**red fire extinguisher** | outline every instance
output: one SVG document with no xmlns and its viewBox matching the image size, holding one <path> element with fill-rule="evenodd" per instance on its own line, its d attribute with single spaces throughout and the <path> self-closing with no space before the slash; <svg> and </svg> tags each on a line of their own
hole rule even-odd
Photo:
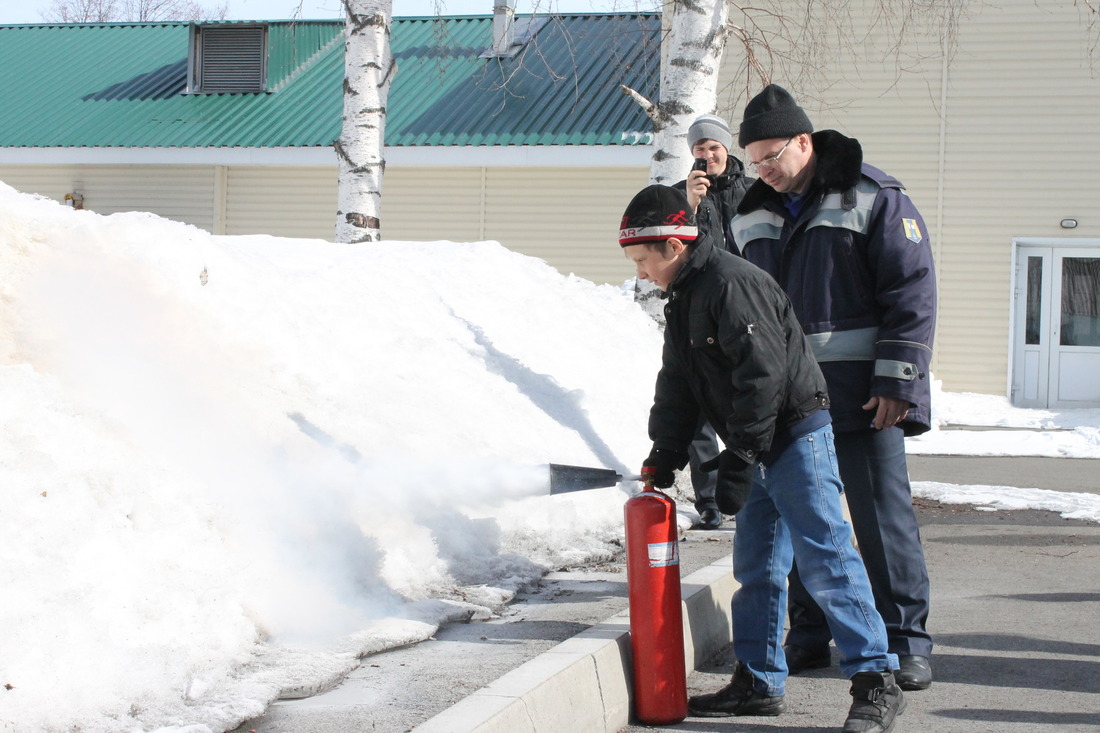
<svg viewBox="0 0 1100 733">
<path fill-rule="evenodd" d="M 630 625 L 633 667 L 634 712 L 637 719 L 644 724 L 661 725 L 679 723 L 688 714 L 678 544 L 675 501 L 652 486 L 653 467 L 644 467 L 642 471 L 643 491 L 627 500 L 624 509 Z"/>
</svg>

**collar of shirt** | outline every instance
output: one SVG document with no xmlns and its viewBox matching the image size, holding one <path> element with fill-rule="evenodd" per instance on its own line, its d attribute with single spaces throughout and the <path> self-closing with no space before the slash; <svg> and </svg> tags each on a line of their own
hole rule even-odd
<svg viewBox="0 0 1100 733">
<path fill-rule="evenodd" d="M 782 194 L 783 204 L 793 219 L 797 219 L 805 201 L 805 197 L 797 194 L 788 194 Z"/>
</svg>

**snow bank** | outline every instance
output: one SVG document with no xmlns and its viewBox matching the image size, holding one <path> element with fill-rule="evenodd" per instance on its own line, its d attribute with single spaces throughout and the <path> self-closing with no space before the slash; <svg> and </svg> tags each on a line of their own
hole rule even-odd
<svg viewBox="0 0 1100 733">
<path fill-rule="evenodd" d="M 495 243 L 389 243 L 353 246 L 261 236 L 221 237 L 142 213 L 99 216 L 0 187 L 0 493 L 0 686 L 0 724 L 5 731 L 223 730 L 259 712 L 277 696 L 308 694 L 340 680 L 360 655 L 426 638 L 446 619 L 488 615 L 546 569 L 611 556 L 619 546 L 623 491 L 610 489 L 549 498 L 545 463 L 603 466 L 632 474 L 649 448 L 644 429 L 661 347 L 657 327 L 618 289 L 562 276 L 540 261 L 514 254 Z"/>
</svg>

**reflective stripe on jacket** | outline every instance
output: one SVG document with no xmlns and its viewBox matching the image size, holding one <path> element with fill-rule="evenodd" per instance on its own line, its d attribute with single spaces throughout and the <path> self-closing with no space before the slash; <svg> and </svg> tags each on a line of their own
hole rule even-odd
<svg viewBox="0 0 1100 733">
<path fill-rule="evenodd" d="M 874 395 L 909 401 L 911 409 L 901 427 L 911 436 L 930 429 L 930 364 L 937 303 L 933 258 L 925 222 L 898 180 L 863 162 L 859 142 L 829 129 L 812 135 L 817 160 L 814 179 L 796 218 L 789 213 L 782 196 L 760 180 L 746 194 L 729 228 L 743 256 L 772 275 L 789 296 L 827 380 L 835 428 L 841 432 L 868 428 L 873 414 L 861 408 Z"/>
</svg>

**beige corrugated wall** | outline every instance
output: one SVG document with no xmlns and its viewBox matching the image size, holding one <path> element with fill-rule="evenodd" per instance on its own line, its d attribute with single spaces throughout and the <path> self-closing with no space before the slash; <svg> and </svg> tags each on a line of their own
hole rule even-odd
<svg viewBox="0 0 1100 733">
<path fill-rule="evenodd" d="M 634 274 L 616 242 L 619 217 L 632 196 L 648 183 L 648 169 L 617 167 L 587 169 L 569 168 L 404 168 L 388 168 L 383 191 L 383 235 L 387 240 L 448 241 L 494 240 L 515 251 L 542 259 L 566 274 L 572 273 L 595 282 L 619 284 Z M 229 168 L 226 234 L 269 233 L 285 236 L 330 238 L 334 223 L 337 191 L 334 170 L 322 168 Z"/>
<path fill-rule="evenodd" d="M 1012 296 L 1011 245 L 1013 237 L 1095 238 L 1100 235 L 1100 76 L 1091 76 L 1086 60 L 1085 29 L 1071 3 L 1035 3 L 1016 0 L 1000 10 L 985 8 L 961 29 L 960 47 L 967 50 L 950 69 L 950 95 L 944 166 L 944 254 L 942 270 L 941 350 L 950 356 L 952 389 L 1005 393 L 1010 350 L 1009 317 Z M 1079 219 L 1080 227 L 1071 231 L 1061 229 L 1058 222 L 1067 217 Z"/>
<path fill-rule="evenodd" d="M 933 371 L 948 390 L 1006 394 L 1011 348 L 1009 331 L 1012 301 L 1012 245 L 1014 236 L 1095 239 L 1100 232 L 1100 51 L 1095 75 L 1087 58 L 1087 43 L 1098 31 L 1072 2 L 1037 3 L 1032 0 L 1004 0 L 995 5 L 973 2 L 960 24 L 956 55 L 948 67 L 931 55 L 939 53 L 939 39 L 914 28 L 900 46 L 904 58 L 897 64 L 882 43 L 867 42 L 825 69 L 818 82 L 799 89 L 779 75 L 772 80 L 791 89 L 802 100 L 818 129 L 834 128 L 861 140 L 867 161 L 902 180 L 930 228 L 940 284 L 940 312 Z M 740 56 L 731 42 L 722 76 L 728 83 L 718 109 L 737 130 L 746 96 L 762 87 L 759 81 L 746 82 Z M 856 20 L 871 18 L 876 2 L 862 0 L 850 6 Z M 1061 229 L 1058 222 L 1070 216 L 1081 224 L 1074 230 Z"/>
<path fill-rule="evenodd" d="M 84 208 L 105 215 L 127 211 L 149 211 L 168 218 L 213 231 L 215 216 L 215 191 L 211 166 L 175 166 L 169 167 L 132 165 L 58 166 L 0 166 L 0 180 L 18 190 L 63 201 L 66 194 L 79 193 L 84 196 Z"/>
<path fill-rule="evenodd" d="M 545 260 L 565 274 L 572 273 L 598 283 L 620 284 L 634 274 L 616 241 L 619 218 L 630 198 L 648 182 L 648 170 L 640 167 L 572 168 L 495 168 L 465 167 L 457 168 L 392 168 L 386 172 L 382 232 L 387 240 L 450 241 L 494 240 L 515 251 Z M 80 188 L 87 209 L 106 214 L 134 210 L 148 211 L 218 233 L 233 235 L 262 233 L 288 237 L 332 239 L 335 222 L 337 183 L 335 167 L 131 166 L 0 166 L 0 180 L 18 189 L 62 200 L 65 194 Z M 224 205 L 218 204 L 218 189 L 225 189 Z"/>
</svg>

